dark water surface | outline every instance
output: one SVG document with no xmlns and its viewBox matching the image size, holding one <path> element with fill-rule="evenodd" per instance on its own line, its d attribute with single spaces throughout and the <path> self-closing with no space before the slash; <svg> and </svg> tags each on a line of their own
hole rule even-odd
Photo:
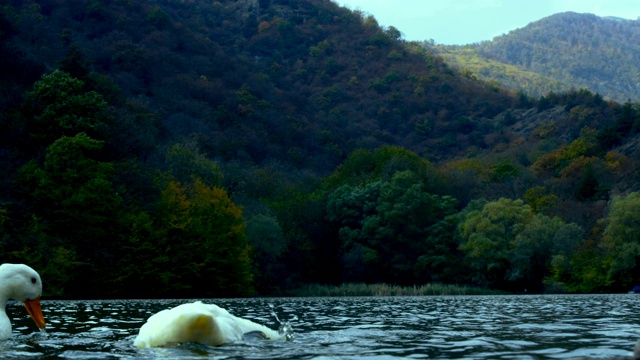
<svg viewBox="0 0 640 360">
<path fill-rule="evenodd" d="M 601 358 L 631 357 L 634 343 L 640 338 L 640 296 L 631 294 L 612 295 L 466 296 L 416 297 L 298 298 L 241 299 L 210 299 L 202 301 L 224 307 L 234 314 L 277 329 L 279 325 L 272 313 L 271 303 L 281 321 L 298 318 L 291 323 L 295 337 L 294 341 L 270 341 L 251 339 L 218 347 L 186 344 L 170 348 L 136 349 L 132 344 L 140 326 L 155 312 L 190 301 L 180 300 L 43 301 L 42 305 L 47 324 L 47 333 L 39 333 L 19 304 L 12 304 L 7 308 L 14 325 L 14 338 L 0 343 L 0 357 L 5 358 L 46 359 L 217 359 L 379 359 L 404 358 L 533 359 Z"/>
</svg>

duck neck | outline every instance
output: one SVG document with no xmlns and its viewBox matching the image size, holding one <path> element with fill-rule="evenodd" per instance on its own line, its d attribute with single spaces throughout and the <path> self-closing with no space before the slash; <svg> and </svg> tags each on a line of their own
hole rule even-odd
<svg viewBox="0 0 640 360">
<path fill-rule="evenodd" d="M 8 302 L 9 298 L 11 298 L 11 294 L 9 290 L 10 286 L 1 286 L 0 289 L 0 310 L 2 310 L 2 313 L 5 313 L 5 309 Z"/>
<path fill-rule="evenodd" d="M 11 323 L 9 318 L 6 312 L 6 306 L 10 297 L 10 290 L 11 286 L 2 286 L 0 289 L 0 339 L 5 339 L 11 337 Z M 1 283 L 5 283 L 4 279 Z"/>
<path fill-rule="evenodd" d="M 6 298 L 2 300 L 2 305 L 0 308 L 0 339 L 6 339 L 11 337 L 11 335 L 12 329 L 10 320 L 6 313 L 6 309 L 5 308 L 7 302 Z"/>
</svg>

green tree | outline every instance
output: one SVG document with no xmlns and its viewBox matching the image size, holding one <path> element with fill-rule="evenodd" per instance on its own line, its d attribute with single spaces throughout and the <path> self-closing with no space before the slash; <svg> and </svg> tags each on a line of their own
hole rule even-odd
<svg viewBox="0 0 640 360">
<path fill-rule="evenodd" d="M 576 197 L 580 200 L 589 200 L 594 198 L 600 192 L 602 192 L 600 183 L 594 171 L 592 163 L 588 163 L 585 168 L 583 176 L 578 186 L 576 193 Z"/>
<path fill-rule="evenodd" d="M 114 168 L 112 163 L 99 161 L 100 155 L 104 143 L 91 138 L 84 133 L 80 133 L 72 137 L 63 136 L 48 147 L 43 165 L 38 165 L 34 160 L 26 164 L 20 169 L 20 183 L 25 191 L 33 209 L 33 220 L 31 226 L 39 230 L 33 234 L 39 238 L 45 237 L 48 246 L 53 249 L 59 246 L 66 248 L 67 252 L 58 252 L 58 259 L 67 259 L 69 265 L 74 264 L 84 269 L 64 267 L 73 276 L 67 277 L 69 288 L 81 291 L 86 295 L 93 291 L 98 291 L 106 273 L 101 270 L 110 267 L 111 257 L 115 253 L 112 248 L 112 231 L 117 231 L 117 219 L 122 200 L 112 184 Z M 56 257 L 42 259 L 45 263 L 56 260 Z M 90 278 L 91 286 L 81 284 Z"/>
<path fill-rule="evenodd" d="M 455 206 L 457 202 L 453 197 L 436 195 L 430 193 L 426 191 L 427 186 L 412 171 L 399 171 L 381 187 L 376 210 L 376 214 L 367 218 L 363 224 L 363 230 L 367 235 L 369 242 L 382 256 L 381 260 L 384 265 L 384 273 L 388 275 L 387 281 L 398 283 L 423 283 L 430 280 L 428 273 L 424 274 L 417 273 L 416 264 L 418 257 L 426 253 L 431 246 L 428 242 L 436 224 L 455 212 Z M 423 263 L 422 266 L 429 268 L 428 264 Z"/>
<path fill-rule="evenodd" d="M 16 261 L 31 261 L 48 279 L 48 294 L 59 296 L 88 296 L 101 290 L 103 283 L 109 276 L 109 271 L 118 252 L 114 248 L 113 234 L 118 232 L 117 221 L 123 200 L 114 188 L 114 164 L 105 160 L 109 156 L 104 152 L 105 142 L 96 139 L 102 133 L 103 125 L 109 121 L 108 106 L 100 94 L 86 90 L 83 82 L 62 71 L 55 71 L 41 77 L 27 93 L 21 111 L 23 121 L 22 132 L 31 136 L 24 146 L 26 152 L 20 156 L 24 159 L 33 159 L 20 167 L 15 178 L 19 191 L 15 194 L 21 203 L 16 218 L 19 224 L 13 230 L 13 236 L 19 244 L 5 248 Z"/>
<path fill-rule="evenodd" d="M 388 180 L 398 172 L 408 170 L 413 172 L 424 184 L 429 192 L 436 193 L 442 193 L 444 186 L 444 181 L 442 176 L 437 170 L 435 166 L 427 160 L 410 151 L 398 146 L 382 146 L 372 151 L 362 149 L 354 150 L 328 179 L 325 180 L 325 184 L 334 189 L 346 184 L 353 185 L 361 185 L 380 180 Z"/>
<path fill-rule="evenodd" d="M 167 245 L 167 239 L 154 221 L 153 217 L 147 212 L 133 208 L 120 212 L 118 221 L 119 233 L 112 239 L 118 246 L 117 252 L 119 256 L 114 267 L 110 269 L 104 269 L 111 275 L 105 283 L 104 297 L 132 297 L 139 298 L 170 297 L 176 293 L 176 288 L 180 288 L 180 283 L 171 263 L 171 254 Z"/>
<path fill-rule="evenodd" d="M 167 152 L 166 157 L 166 161 L 170 172 L 175 179 L 184 184 L 188 184 L 193 183 L 197 178 L 209 186 L 220 186 L 222 182 L 222 173 L 218 165 L 203 154 L 197 146 L 194 141 L 184 140 L 171 146 Z"/>
<path fill-rule="evenodd" d="M 548 193 L 547 189 L 543 186 L 537 186 L 529 189 L 525 192 L 524 197 L 535 213 L 542 213 L 549 214 L 555 212 L 558 205 L 559 199 L 557 195 Z"/>
<path fill-rule="evenodd" d="M 474 210 L 467 213 L 460 223 L 458 230 L 463 241 L 459 248 L 465 252 L 467 261 L 472 267 L 474 271 L 474 280 L 478 285 L 499 288 L 507 287 L 508 274 L 510 267 L 510 256 L 516 237 L 533 217 L 533 210 L 521 200 L 502 199 L 485 204 L 481 210 Z"/>
<path fill-rule="evenodd" d="M 339 236 L 343 244 L 346 269 L 354 276 L 362 276 L 357 280 L 382 281 L 405 284 L 426 283 L 439 274 L 432 274 L 440 265 L 435 263 L 438 256 L 447 256 L 450 250 L 446 243 L 451 243 L 453 238 L 453 227 L 444 219 L 455 213 L 456 200 L 451 197 L 432 194 L 426 191 L 427 187 L 413 171 L 399 171 L 389 180 L 370 183 L 361 188 L 346 185 L 339 188 L 330 195 L 327 204 L 327 215 L 329 220 L 339 224 Z M 434 249 L 439 249 L 444 253 L 439 253 Z"/>
<path fill-rule="evenodd" d="M 505 161 L 498 164 L 493 167 L 493 171 L 490 175 L 490 179 L 495 182 L 504 182 L 517 176 L 519 172 L 517 168 L 510 163 Z"/>
<path fill-rule="evenodd" d="M 71 44 L 67 50 L 66 57 L 60 61 L 60 71 L 67 73 L 74 78 L 79 79 L 85 79 L 89 73 L 89 66 L 81 49 L 75 44 Z"/>
<path fill-rule="evenodd" d="M 7 210 L 3 208 L 0 208 L 0 243 L 5 243 L 8 236 L 8 235 L 5 228 L 5 223 L 9 219 Z"/>
<path fill-rule="evenodd" d="M 337 189 L 328 196 L 327 203 L 327 219 L 338 226 L 339 230 L 338 234 L 342 247 L 342 258 L 344 270 L 343 278 L 348 281 L 373 281 L 380 276 L 380 269 L 378 269 L 380 258 L 378 251 L 370 244 L 367 237 L 362 228 L 365 221 L 376 214 L 382 181 L 376 181 L 361 187 L 353 187 L 349 185 L 344 185 Z"/>
<path fill-rule="evenodd" d="M 550 269 L 551 274 L 548 279 L 548 284 L 560 291 L 575 291 L 577 283 L 582 282 L 579 278 L 580 271 L 578 266 L 574 265 L 579 261 L 582 246 L 584 249 L 585 237 L 585 233 L 583 228 L 574 223 L 564 224 L 556 233 L 553 242 L 553 255 L 551 260 Z"/>
<path fill-rule="evenodd" d="M 91 138 L 83 132 L 72 137 L 63 136 L 47 148 L 44 164 L 41 168 L 32 161 L 22 168 L 22 175 L 31 189 L 33 197 L 42 208 L 43 214 L 56 225 L 56 231 L 63 233 L 70 231 L 78 231 L 90 237 L 103 233 L 107 230 L 100 230 L 105 221 L 112 217 L 121 199 L 115 191 L 111 182 L 113 175 L 114 167 L 112 163 L 99 161 L 99 156 L 104 143 Z M 76 229 L 78 221 L 85 226 L 92 225 L 87 228 Z"/>
<path fill-rule="evenodd" d="M 544 282 L 551 274 L 553 270 L 552 264 L 555 256 L 556 261 L 560 260 L 559 256 L 565 257 L 575 252 L 576 244 L 582 241 L 582 229 L 575 224 L 567 224 L 558 217 L 551 218 L 542 214 L 536 214 L 516 236 L 509 256 L 510 266 L 507 279 L 531 291 L 539 292 L 544 289 Z"/>
<path fill-rule="evenodd" d="M 340 246 L 337 233 L 337 227 L 326 220 L 326 198 L 320 191 L 305 192 L 289 188 L 287 192 L 281 193 L 271 205 L 288 244 L 283 259 L 287 272 L 281 281 L 281 285 L 291 286 L 302 283 L 326 283 L 333 284 L 341 281 Z"/>
<path fill-rule="evenodd" d="M 253 251 L 253 260 L 256 289 L 258 293 L 274 293 L 277 289 L 281 278 L 285 278 L 283 257 L 287 248 L 287 240 L 284 235 L 283 231 L 276 218 L 272 216 L 262 214 L 258 214 L 247 219 L 247 225 L 246 230 L 248 241 L 252 245 Z"/>
<path fill-rule="evenodd" d="M 96 138 L 99 131 L 99 126 L 109 119 L 106 111 L 108 105 L 101 95 L 93 91 L 85 91 L 84 82 L 75 78 L 63 71 L 57 70 L 52 73 L 43 75 L 40 81 L 34 83 L 33 90 L 28 93 L 28 105 L 33 115 L 33 124 L 31 130 L 32 137 L 40 144 L 46 146 L 62 136 L 73 136 L 80 132 L 84 132 Z"/>
<path fill-rule="evenodd" d="M 610 204 L 609 215 L 602 221 L 606 224 L 602 237 L 601 246 L 605 251 L 605 265 L 607 278 L 611 287 L 617 291 L 626 290 L 640 281 L 640 192 L 633 192 L 625 197 L 615 196 Z"/>
</svg>

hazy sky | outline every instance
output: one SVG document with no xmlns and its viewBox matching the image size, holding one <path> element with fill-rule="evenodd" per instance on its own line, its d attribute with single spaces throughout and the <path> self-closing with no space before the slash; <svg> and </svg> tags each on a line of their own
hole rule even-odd
<svg viewBox="0 0 640 360">
<path fill-rule="evenodd" d="M 434 39 L 437 43 L 450 45 L 455 44 L 466 44 L 488 40 L 556 13 L 569 11 L 594 14 L 600 16 L 614 16 L 636 20 L 640 15 L 640 0 L 332 0 L 340 5 L 355 10 L 360 10 L 374 16 L 382 27 L 394 26 L 403 33 L 404 39 L 409 41 Z"/>
</svg>

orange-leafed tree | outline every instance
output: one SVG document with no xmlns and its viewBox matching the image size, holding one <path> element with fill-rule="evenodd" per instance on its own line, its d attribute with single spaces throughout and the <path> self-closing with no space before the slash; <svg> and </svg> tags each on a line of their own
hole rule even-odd
<svg viewBox="0 0 640 360">
<path fill-rule="evenodd" d="M 162 230 L 158 242 L 160 246 L 158 257 L 166 258 L 167 266 L 173 270 L 169 272 L 159 269 L 158 276 L 166 277 L 165 284 L 174 291 L 170 295 L 182 297 L 221 297 L 244 296 L 253 294 L 251 266 L 251 248 L 247 240 L 241 209 L 233 203 L 223 189 L 206 185 L 197 178 L 187 191 L 178 181 L 171 181 L 162 192 L 159 204 L 157 223 Z"/>
</svg>

